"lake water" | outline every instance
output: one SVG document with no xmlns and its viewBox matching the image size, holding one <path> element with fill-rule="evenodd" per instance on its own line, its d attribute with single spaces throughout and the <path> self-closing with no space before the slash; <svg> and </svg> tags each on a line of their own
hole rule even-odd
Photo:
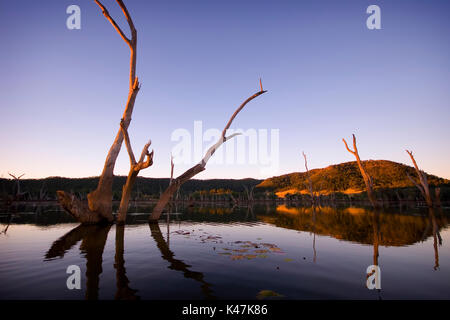
<svg viewBox="0 0 450 320">
<path fill-rule="evenodd" d="M 3 215 L 0 220 L 0 299 L 273 299 L 450 299 L 450 211 L 439 209 L 391 209 L 376 213 L 363 208 L 305 208 L 283 205 L 246 208 L 206 207 L 186 208 L 171 216 L 168 224 L 165 217 L 157 225 L 147 223 L 147 208 L 134 208 L 125 227 L 109 226 L 80 226 L 56 206 L 19 207 L 7 229 L 7 216 Z M 68 276 L 66 269 L 70 264 L 81 267 L 81 290 L 68 290 L 66 283 Z M 370 265 L 379 265 L 381 289 L 370 290 L 366 287 L 367 269 Z"/>
</svg>

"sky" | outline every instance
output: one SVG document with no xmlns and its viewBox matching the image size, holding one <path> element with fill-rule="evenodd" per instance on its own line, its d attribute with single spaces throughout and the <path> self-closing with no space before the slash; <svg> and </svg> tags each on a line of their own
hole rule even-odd
<svg viewBox="0 0 450 320">
<path fill-rule="evenodd" d="M 405 149 L 412 149 L 420 167 L 429 173 L 450 179 L 449 117 L 450 113 L 450 1 L 313 0 L 303 1 L 229 0 L 225 1 L 185 0 L 140 1 L 128 0 L 126 4 L 138 31 L 137 74 L 142 85 L 137 98 L 129 131 L 134 150 L 137 155 L 150 137 L 155 151 L 154 165 L 139 174 L 146 177 L 168 177 L 170 173 L 170 155 L 177 142 L 172 139 L 173 132 L 190 132 L 194 137 L 194 121 L 202 121 L 203 132 L 209 129 L 222 130 L 231 115 L 243 100 L 259 90 L 259 77 L 268 92 L 249 103 L 232 124 L 232 128 L 260 132 L 278 130 L 278 165 L 272 170 L 262 170 L 262 161 L 238 163 L 211 163 L 195 178 L 262 178 L 304 170 L 302 151 L 307 154 L 310 170 L 355 159 L 346 150 L 342 140 L 356 133 L 361 159 L 382 159 L 411 164 Z M 128 95 L 129 49 L 92 0 L 24 1 L 0 1 L 0 28 L 2 36 L 0 55 L 0 177 L 24 173 L 24 178 L 40 178 L 52 176 L 83 177 L 100 175 L 109 148 L 114 140 Z M 73 3 L 81 8 L 81 30 L 68 30 L 66 8 Z M 378 5 L 381 10 L 381 30 L 369 30 L 366 25 L 368 5 Z M 129 34 L 128 26 L 115 0 L 102 0 L 104 4 L 125 33 Z M 124 146 L 116 163 L 115 174 L 125 176 L 130 168 Z M 176 176 L 198 161 L 193 157 L 191 163 L 176 163 Z M 213 143 L 213 139 L 200 144 L 203 151 Z"/>
</svg>

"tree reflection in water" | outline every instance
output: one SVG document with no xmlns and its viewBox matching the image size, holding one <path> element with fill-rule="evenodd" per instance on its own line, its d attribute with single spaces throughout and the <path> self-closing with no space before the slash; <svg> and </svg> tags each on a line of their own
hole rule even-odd
<svg viewBox="0 0 450 320">
<path fill-rule="evenodd" d="M 80 251 L 85 254 L 86 262 L 86 275 L 87 279 L 86 288 L 86 300 L 94 300 L 98 299 L 99 281 L 99 276 L 102 272 L 102 257 L 108 233 L 112 225 L 100 226 L 102 225 L 80 225 L 64 235 L 53 243 L 51 247 L 45 255 L 45 260 L 51 260 L 57 257 L 64 258 L 65 253 L 78 243 L 81 239 Z"/>
<path fill-rule="evenodd" d="M 124 255 L 124 224 L 120 225 L 116 225 L 115 254 L 115 262 L 114 267 L 116 270 L 116 280 L 117 290 L 115 296 L 115 300 L 137 300 L 141 298 L 135 294 L 139 291 L 132 289 L 128 287 L 129 280 L 126 274 Z"/>
<path fill-rule="evenodd" d="M 312 229 L 313 235 L 313 262 L 316 263 L 317 258 L 317 254 L 315 245 L 316 235 L 315 227 L 316 219 L 316 208 L 317 207 L 313 206 L 313 210 L 312 217 L 313 225 Z"/>
<path fill-rule="evenodd" d="M 434 251 L 435 261 L 434 270 L 438 270 L 439 268 L 439 256 L 438 245 L 442 247 L 442 239 L 440 235 L 439 229 L 435 214 L 434 208 L 429 208 L 429 222 L 432 226 L 433 245 Z"/>
<path fill-rule="evenodd" d="M 99 284 L 99 277 L 102 272 L 102 257 L 108 234 L 112 225 L 103 226 L 97 225 L 79 225 L 54 242 L 45 255 L 45 261 L 53 260 L 58 257 L 63 258 L 65 253 L 81 241 L 80 250 L 84 255 L 86 259 L 86 294 L 85 296 L 87 300 L 94 300 L 98 299 Z M 215 299 L 209 283 L 205 281 L 203 273 L 189 270 L 191 266 L 175 258 L 175 254 L 171 251 L 168 244 L 162 235 L 159 224 L 149 224 L 152 238 L 153 238 L 161 254 L 162 258 L 170 263 L 168 268 L 177 271 L 181 271 L 186 278 L 192 279 L 200 283 L 203 294 L 208 299 Z M 116 225 L 115 252 L 115 260 L 114 267 L 116 270 L 116 284 L 117 288 L 115 296 L 115 300 L 136 300 L 140 298 L 137 294 L 138 290 L 133 289 L 129 287 L 129 280 L 126 274 L 124 255 L 124 235 L 125 229 L 123 225 Z"/>
<path fill-rule="evenodd" d="M 237 221 L 260 221 L 283 228 L 309 232 L 313 234 L 312 242 L 313 262 L 317 262 L 316 236 L 324 235 L 333 237 L 337 239 L 371 245 L 373 249 L 373 265 L 380 266 L 380 246 L 408 246 L 432 237 L 433 241 L 434 265 L 434 270 L 439 270 L 439 248 L 442 244 L 440 230 L 448 225 L 447 215 L 440 208 L 428 210 L 428 214 L 418 215 L 410 215 L 399 213 L 389 213 L 379 210 L 371 210 L 360 208 L 302 207 L 290 207 L 283 204 L 275 208 L 260 208 L 249 206 L 240 211 L 218 208 L 209 212 L 189 212 L 180 216 L 182 220 L 188 219 L 195 221 L 194 217 L 200 216 L 201 220 L 209 219 L 223 223 L 231 223 Z M 102 271 L 103 253 L 111 225 L 104 226 L 94 225 L 79 225 L 55 241 L 45 255 L 45 260 L 51 260 L 58 257 L 64 257 L 65 253 L 81 241 L 80 250 L 86 259 L 86 299 L 99 299 L 99 278 Z M 169 263 L 168 268 L 177 272 L 181 272 L 185 278 L 192 279 L 199 283 L 202 293 L 206 299 L 215 299 L 211 284 L 206 281 L 203 273 L 191 270 L 191 266 L 176 258 L 169 245 L 170 221 L 167 225 L 167 238 L 164 237 L 158 224 L 149 224 L 150 233 L 163 259 Z M 129 287 L 130 281 L 127 276 L 124 257 L 124 240 L 125 226 L 116 226 L 114 267 L 116 271 L 116 288 L 115 299 L 134 300 L 139 298 L 138 291 Z M 381 299 L 381 289 L 377 293 Z"/>
<path fill-rule="evenodd" d="M 370 212 L 371 217 L 372 216 L 373 238 L 373 265 L 379 267 L 379 245 L 381 241 L 380 224 L 380 213 L 376 208 L 374 211 Z M 378 297 L 380 301 L 382 299 L 381 294 L 381 287 L 379 290 L 377 287 Z M 368 274 L 367 277 L 368 277 L 372 274 Z"/>
<path fill-rule="evenodd" d="M 204 273 L 188 270 L 191 266 L 186 264 L 181 260 L 176 259 L 174 253 L 171 251 L 162 234 L 158 223 L 149 223 L 152 238 L 154 239 L 160 252 L 162 258 L 170 263 L 168 268 L 177 271 L 181 271 L 185 278 L 193 279 L 201 284 L 201 289 L 206 299 L 214 299 L 216 298 L 213 294 L 210 284 L 204 280 Z"/>
<path fill-rule="evenodd" d="M 54 242 L 49 250 L 45 255 L 45 260 L 51 260 L 57 257 L 63 258 L 66 252 L 81 241 L 80 250 L 85 256 L 86 260 L 86 294 L 85 296 L 87 300 L 97 300 L 99 288 L 99 277 L 102 272 L 102 257 L 108 234 L 111 228 L 111 225 L 102 226 L 98 225 L 79 225 Z M 123 255 L 124 253 L 124 226 L 116 226 L 116 239 L 115 243 L 116 247 L 115 262 L 117 291 L 114 299 L 125 300 L 135 300 L 139 298 L 136 294 L 137 290 L 130 289 L 128 286 L 129 281 L 126 275 L 125 263 Z"/>
</svg>

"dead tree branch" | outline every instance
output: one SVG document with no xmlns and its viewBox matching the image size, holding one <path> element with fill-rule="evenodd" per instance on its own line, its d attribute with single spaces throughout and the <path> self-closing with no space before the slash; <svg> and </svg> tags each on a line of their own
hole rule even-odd
<svg viewBox="0 0 450 320">
<path fill-rule="evenodd" d="M 361 160 L 360 159 L 356 143 L 356 138 L 354 134 L 352 134 L 353 138 L 353 150 L 350 149 L 345 139 L 342 139 L 348 152 L 349 152 L 355 156 L 359 168 L 366 186 L 368 197 L 373 207 L 376 208 L 378 207 L 378 203 L 373 193 L 373 184 L 371 176 L 369 175 L 365 169 Z"/>
<path fill-rule="evenodd" d="M 256 93 L 248 98 L 238 107 L 229 120 L 224 129 L 221 136 L 217 142 L 209 148 L 204 156 L 199 163 L 189 169 L 175 179 L 173 179 L 167 188 L 162 194 L 156 205 L 153 210 L 152 214 L 149 218 L 150 221 L 157 221 L 162 213 L 167 204 L 170 200 L 172 196 L 181 185 L 193 177 L 197 174 L 205 170 L 206 165 L 208 161 L 215 152 L 221 145 L 240 133 L 236 133 L 231 135 L 227 137 L 226 132 L 237 115 L 245 106 L 249 102 L 267 91 L 262 90 L 262 85 L 260 80 L 261 90 Z"/>
<path fill-rule="evenodd" d="M 308 188 L 310 193 L 312 205 L 314 206 L 315 204 L 315 199 L 313 187 L 311 178 L 310 176 L 308 167 L 306 154 L 303 152 L 302 152 L 304 159 L 305 164 L 306 172 L 308 183 Z"/>
<path fill-rule="evenodd" d="M 125 185 L 123 187 L 122 191 L 122 195 L 117 219 L 117 223 L 121 224 L 125 223 L 126 217 L 127 212 L 132 190 L 137 177 L 140 171 L 151 166 L 153 163 L 153 159 L 154 151 L 150 152 L 148 150 L 151 144 L 151 140 L 146 144 L 145 144 L 138 162 L 136 162 L 134 154 L 131 145 L 129 137 L 128 132 L 125 126 L 124 119 L 121 119 L 120 126 L 123 134 L 126 147 L 130 160 L 130 168 Z"/>
<path fill-rule="evenodd" d="M 20 184 L 20 179 L 26 174 L 24 173 L 18 176 L 12 174 L 8 172 L 9 175 L 15 180 L 16 184 L 16 193 L 14 193 L 14 187 L 13 190 L 13 199 L 16 200 L 20 200 L 21 197 L 26 194 L 26 192 L 22 193 L 21 191 Z"/>
<path fill-rule="evenodd" d="M 419 190 L 425 199 L 428 207 L 433 207 L 433 203 L 429 188 L 429 184 L 428 183 L 426 174 L 422 171 L 419 168 L 413 155 L 412 151 L 410 151 L 406 150 L 412 161 L 417 174 L 419 178 L 420 185 L 411 177 L 408 174 L 408 177 Z"/>
</svg>

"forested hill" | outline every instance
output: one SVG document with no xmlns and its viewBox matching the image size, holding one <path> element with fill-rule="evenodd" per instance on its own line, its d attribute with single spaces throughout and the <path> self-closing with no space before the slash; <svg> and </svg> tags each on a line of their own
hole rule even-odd
<svg viewBox="0 0 450 320">
<path fill-rule="evenodd" d="M 245 193 L 245 188 L 251 189 L 255 185 L 255 194 L 268 191 L 282 197 L 286 194 L 307 193 L 307 176 L 305 172 L 297 172 L 263 180 L 251 179 L 219 179 L 201 180 L 191 179 L 180 187 L 180 194 L 192 194 L 199 191 L 207 191 L 211 193 L 225 193 L 232 192 Z M 21 199 L 28 200 L 49 200 L 56 199 L 56 190 L 62 190 L 74 193 L 83 198 L 98 185 L 98 177 L 82 178 L 49 177 L 44 179 L 20 179 L 20 187 Z M 324 194 L 336 192 L 347 193 L 358 193 L 366 189 L 356 162 L 347 162 L 320 169 L 309 170 L 314 190 Z M 413 183 L 407 177 L 408 172 L 412 178 L 417 179 L 414 168 L 403 164 L 384 160 L 369 160 L 364 162 L 367 171 L 372 176 L 375 189 L 391 189 L 411 187 L 415 190 Z M 140 199 L 159 197 L 160 193 L 169 185 L 169 178 L 150 178 L 138 177 L 133 190 L 133 195 Z M 10 179 L 0 179 L 0 198 L 17 193 L 17 182 Z M 115 200 L 120 200 L 122 188 L 126 180 L 126 176 L 116 176 L 113 182 L 113 195 Z M 430 186 L 446 185 L 445 194 L 450 188 L 450 181 L 433 175 L 427 175 Z"/>
<path fill-rule="evenodd" d="M 320 190 L 324 193 L 331 192 L 344 192 L 348 193 L 359 192 L 365 189 L 365 185 L 358 167 L 356 161 L 327 166 L 326 168 L 310 170 L 310 175 L 314 189 L 316 191 Z M 407 178 L 407 172 L 413 178 L 417 179 L 417 175 L 413 167 L 391 161 L 383 160 L 362 161 L 368 173 L 372 176 L 374 187 L 386 189 L 395 188 L 414 187 L 413 183 Z M 297 172 L 267 179 L 260 183 L 256 188 L 260 190 L 264 189 L 276 192 L 288 192 L 292 193 L 299 192 L 305 192 L 308 184 L 306 172 Z M 430 185 L 441 185 L 450 184 L 450 181 L 433 175 L 427 175 L 428 181 Z"/>
<path fill-rule="evenodd" d="M 43 179 L 20 179 L 20 192 L 25 194 L 24 199 L 38 199 L 42 198 L 49 199 L 56 199 L 56 190 L 62 190 L 72 192 L 78 195 L 85 195 L 96 188 L 98 183 L 98 177 L 84 178 L 74 178 L 50 177 Z M 220 192 L 232 191 L 235 192 L 244 192 L 245 187 L 249 188 L 259 184 L 263 180 L 249 179 L 241 179 L 237 180 L 231 179 L 220 179 L 200 180 L 192 179 L 183 184 L 180 189 L 180 193 L 192 193 L 196 191 L 213 190 Z M 152 178 L 138 177 L 133 190 L 140 195 L 155 196 L 159 196 L 160 192 L 165 190 L 169 183 L 169 178 Z M 16 193 L 17 186 L 15 181 L 10 179 L 0 179 L 0 191 L 2 195 Z M 115 176 L 113 184 L 113 195 L 116 200 L 120 199 L 122 188 L 126 180 L 126 176 Z"/>
</svg>

